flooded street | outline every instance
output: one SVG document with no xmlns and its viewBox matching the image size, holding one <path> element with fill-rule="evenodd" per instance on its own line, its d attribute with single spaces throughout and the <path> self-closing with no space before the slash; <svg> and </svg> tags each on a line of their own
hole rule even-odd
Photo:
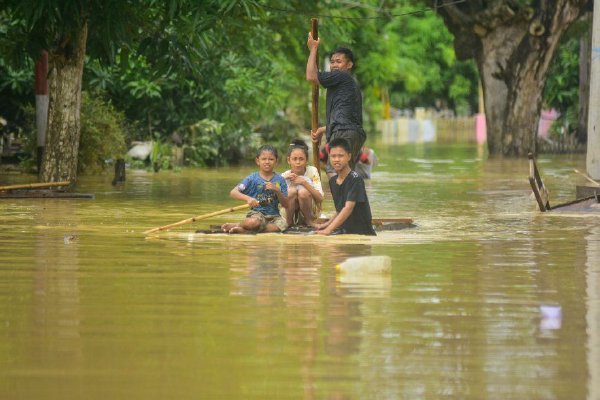
<svg viewBox="0 0 600 400">
<path fill-rule="evenodd" d="M 227 194 L 253 167 L 242 167 L 174 172 L 129 171 L 123 187 L 111 187 L 112 175 L 79 177 L 78 192 L 95 193 L 95 200 L 0 199 L 0 399 L 572 399 L 600 399 L 600 371 L 600 214 L 540 213 L 530 195 L 527 160 L 490 160 L 474 145 L 398 146 L 375 144 L 380 162 L 367 186 L 373 217 L 412 217 L 418 227 L 371 237 L 352 236 L 322 237 L 272 234 L 251 236 L 195 235 L 194 230 L 240 219 L 245 213 L 225 215 L 183 226 L 147 239 L 144 230 L 237 205 Z M 585 170 L 585 155 L 540 156 L 538 163 L 555 205 L 575 198 L 575 183 L 584 184 L 572 169 Z M 392 276 L 337 277 L 334 266 L 350 256 L 387 255 L 392 258 Z M 8 183 L 31 182 L 34 178 L 10 174 Z M 331 197 L 326 198 L 325 213 L 332 213 Z"/>
</svg>

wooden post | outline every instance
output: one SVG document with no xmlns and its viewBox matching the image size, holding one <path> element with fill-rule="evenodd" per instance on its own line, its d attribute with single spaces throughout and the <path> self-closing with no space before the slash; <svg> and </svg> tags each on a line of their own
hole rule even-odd
<svg viewBox="0 0 600 400">
<path fill-rule="evenodd" d="M 41 55 L 35 66 L 35 93 L 36 115 L 37 145 L 37 162 L 38 174 L 41 169 L 41 165 L 45 143 L 48 117 L 48 106 L 49 102 L 48 95 L 48 84 L 47 80 L 48 72 L 48 52 L 44 50 Z"/>
<path fill-rule="evenodd" d="M 125 159 L 120 158 L 116 160 L 115 167 L 115 174 L 112 183 L 113 186 L 123 183 L 126 179 L 125 163 Z"/>
<path fill-rule="evenodd" d="M 588 174 L 595 180 L 600 180 L 600 107 L 597 106 L 600 104 L 600 7 L 594 7 L 593 16 L 590 76 L 590 88 L 588 125 L 586 168 Z M 595 6 L 600 6 L 600 1 L 595 1 Z"/>
<path fill-rule="evenodd" d="M 318 117 L 319 86 L 318 83 L 312 82 L 312 94 L 311 125 L 311 131 L 317 130 L 319 126 Z M 319 176 L 320 174 L 320 161 L 319 154 L 321 141 L 320 140 L 313 142 L 313 154 L 314 164 L 317 169 Z M 318 39 L 318 18 L 311 18 L 311 33 L 314 40 Z M 318 68 L 318 53 L 317 55 L 316 62 Z"/>
</svg>

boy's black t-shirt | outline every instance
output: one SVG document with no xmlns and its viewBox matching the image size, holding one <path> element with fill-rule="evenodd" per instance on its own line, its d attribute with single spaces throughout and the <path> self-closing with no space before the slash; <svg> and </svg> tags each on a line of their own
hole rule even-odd
<svg viewBox="0 0 600 400">
<path fill-rule="evenodd" d="M 372 217 L 370 208 L 363 179 L 354 171 L 351 171 L 340 186 L 336 181 L 337 176 L 331 177 L 329 183 L 335 206 L 337 213 L 341 212 L 347 201 L 352 201 L 356 203 L 352 213 L 340 227 L 344 233 L 351 234 L 372 235 L 376 235 L 372 225 Z"/>
<path fill-rule="evenodd" d="M 339 129 L 363 132 L 362 123 L 362 96 L 358 84 L 352 75 L 348 71 L 326 71 L 318 73 L 318 79 L 320 84 L 327 89 L 326 102 L 326 138 L 328 142 L 332 133 Z"/>
</svg>

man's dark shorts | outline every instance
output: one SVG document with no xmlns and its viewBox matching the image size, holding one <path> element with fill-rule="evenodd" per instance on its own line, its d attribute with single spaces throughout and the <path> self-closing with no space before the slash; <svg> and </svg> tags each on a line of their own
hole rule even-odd
<svg viewBox="0 0 600 400">
<path fill-rule="evenodd" d="M 363 131 L 353 130 L 345 130 L 337 130 L 331 134 L 331 136 L 328 142 L 330 142 L 334 139 L 341 138 L 345 139 L 350 145 L 351 149 L 351 157 L 350 166 L 353 171 L 360 156 L 361 149 L 366 139 L 366 136 Z M 335 170 L 331 165 L 329 159 L 328 159 L 326 167 L 326 171 L 329 175 L 331 173 L 336 174 Z"/>
</svg>

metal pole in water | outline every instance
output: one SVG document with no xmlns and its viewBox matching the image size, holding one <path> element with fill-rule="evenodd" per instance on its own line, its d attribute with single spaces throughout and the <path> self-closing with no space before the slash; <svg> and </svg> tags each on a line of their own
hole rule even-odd
<svg viewBox="0 0 600 400">
<path fill-rule="evenodd" d="M 594 4 L 592 34 L 592 45 L 590 69 L 590 91 L 589 106 L 586 167 L 587 172 L 594 180 L 600 180 L 600 0 L 594 0 Z"/>
</svg>

